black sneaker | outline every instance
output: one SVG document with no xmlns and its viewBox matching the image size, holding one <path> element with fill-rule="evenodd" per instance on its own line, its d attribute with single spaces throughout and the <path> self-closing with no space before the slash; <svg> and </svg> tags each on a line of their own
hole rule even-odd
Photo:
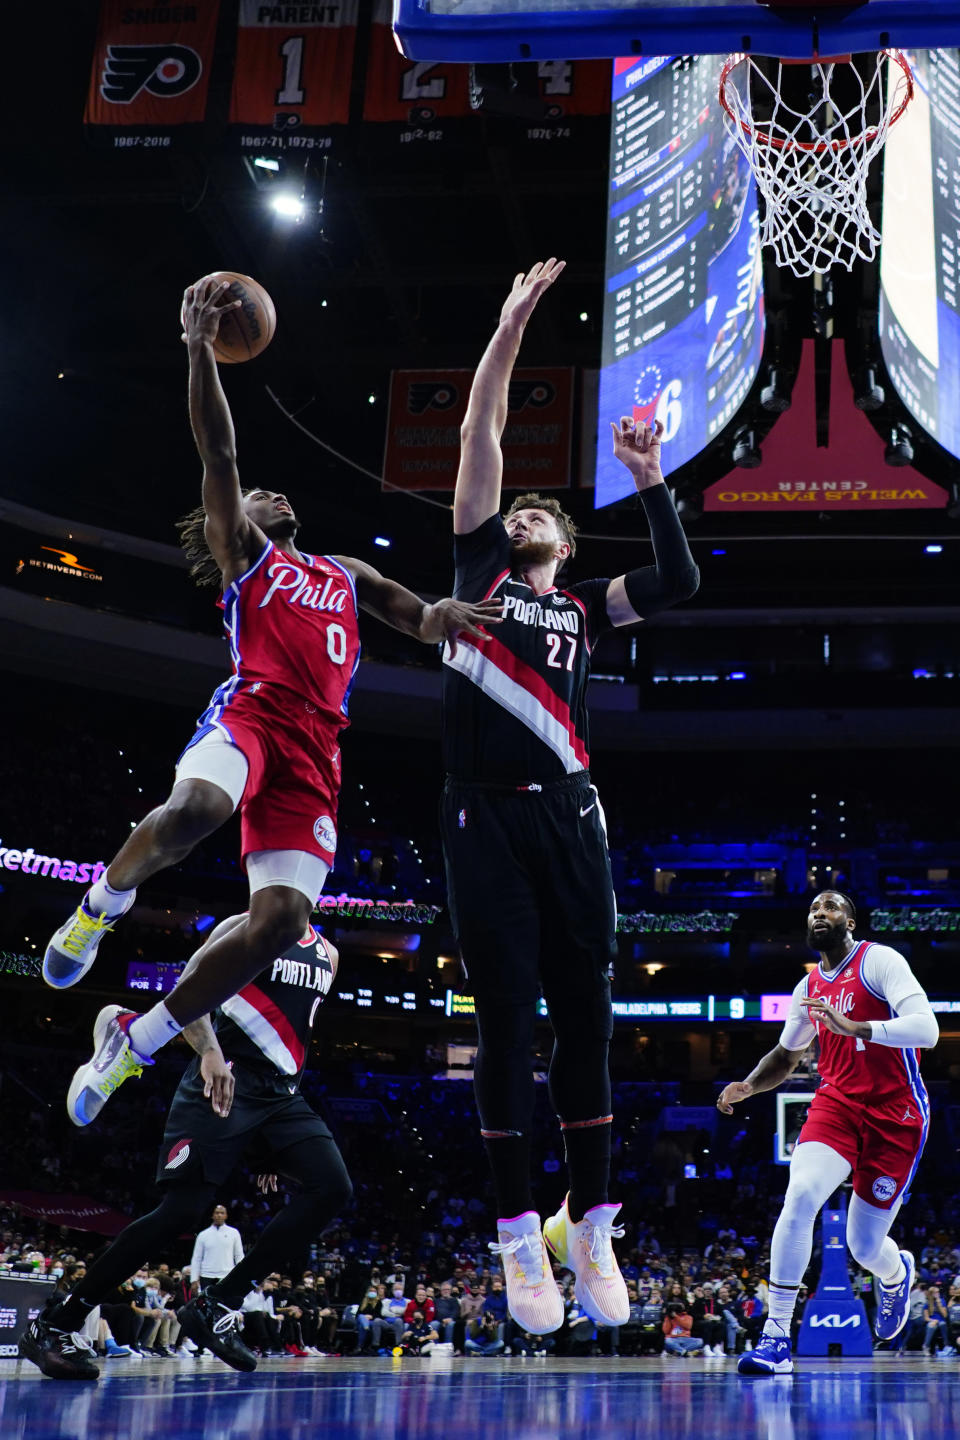
<svg viewBox="0 0 960 1440">
<path fill-rule="evenodd" d="M 238 1332 L 242 1329 L 243 1317 L 241 1310 L 232 1310 L 208 1295 L 200 1294 L 176 1312 L 183 1332 L 201 1348 L 206 1347 L 227 1364 L 240 1371 L 251 1372 L 257 1368 L 257 1358 L 243 1342 Z"/>
<path fill-rule="evenodd" d="M 101 1371 L 94 1361 L 93 1350 L 81 1338 L 65 1330 L 58 1329 L 51 1323 L 61 1302 L 54 1303 L 48 1302 L 39 1316 L 31 1322 L 19 1338 L 18 1351 L 20 1359 L 28 1359 L 38 1367 L 42 1373 L 52 1379 L 97 1380 Z"/>
</svg>

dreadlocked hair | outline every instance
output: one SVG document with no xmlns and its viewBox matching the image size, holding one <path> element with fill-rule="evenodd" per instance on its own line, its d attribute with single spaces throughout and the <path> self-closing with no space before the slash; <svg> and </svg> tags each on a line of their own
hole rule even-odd
<svg viewBox="0 0 960 1440">
<path fill-rule="evenodd" d="M 206 511 L 201 504 L 181 517 L 176 523 L 180 544 L 190 564 L 190 576 L 199 587 L 219 587 L 223 584 L 221 572 L 208 546 L 205 535 Z M 242 489 L 241 494 L 244 498 L 254 492 L 250 489 Z"/>
<path fill-rule="evenodd" d="M 507 512 L 506 518 L 519 510 L 530 509 L 539 509 L 551 515 L 557 523 L 561 540 L 570 546 L 569 560 L 575 556 L 577 527 L 571 516 L 562 509 L 557 498 L 543 496 L 536 492 L 530 492 L 515 498 Z"/>
</svg>

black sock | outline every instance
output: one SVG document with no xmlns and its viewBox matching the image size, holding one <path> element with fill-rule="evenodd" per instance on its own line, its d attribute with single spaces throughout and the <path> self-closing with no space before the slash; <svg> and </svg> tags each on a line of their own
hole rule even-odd
<svg viewBox="0 0 960 1440">
<path fill-rule="evenodd" d="M 563 1133 L 569 1182 L 568 1212 L 572 1221 L 578 1224 L 588 1209 L 608 1201 L 612 1122 L 611 1117 L 604 1117 L 596 1122 L 583 1124 L 569 1123 L 563 1126 Z"/>
<path fill-rule="evenodd" d="M 530 1140 L 526 1134 L 497 1135 L 484 1133 L 483 1139 L 492 1171 L 498 1218 L 509 1219 L 534 1209 L 530 1173 Z"/>
</svg>

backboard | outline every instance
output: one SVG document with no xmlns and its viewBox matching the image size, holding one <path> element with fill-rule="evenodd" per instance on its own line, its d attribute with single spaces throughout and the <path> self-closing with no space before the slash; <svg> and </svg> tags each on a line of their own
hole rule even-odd
<svg viewBox="0 0 960 1440">
<path fill-rule="evenodd" d="M 773 7 L 764 0 L 546 0 L 395 0 L 394 30 L 401 52 L 411 60 L 505 63 L 518 61 L 747 52 L 793 58 L 872 51 L 960 46 L 960 4 L 953 0 L 820 0 L 814 5 L 785 0 Z"/>
</svg>

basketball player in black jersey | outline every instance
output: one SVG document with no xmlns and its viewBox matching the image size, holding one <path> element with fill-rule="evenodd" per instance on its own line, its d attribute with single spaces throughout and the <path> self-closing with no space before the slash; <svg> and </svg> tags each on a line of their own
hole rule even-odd
<svg viewBox="0 0 960 1440">
<path fill-rule="evenodd" d="M 182 1033 L 196 1053 L 177 1088 L 168 1114 L 156 1172 L 164 1196 L 159 1206 L 127 1227 L 90 1268 L 70 1296 L 53 1298 L 20 1337 L 18 1352 L 54 1379 L 97 1379 L 99 1372 L 89 1348 L 76 1339 L 89 1313 L 107 1293 L 186 1232 L 192 1232 L 249 1148 L 264 1171 L 289 1176 L 301 1190 L 275 1214 L 245 1258 L 228 1274 L 178 1311 L 184 1333 L 237 1370 L 254 1371 L 257 1357 L 240 1340 L 241 1302 L 255 1284 L 305 1251 L 311 1241 L 349 1202 L 353 1188 L 332 1134 L 299 1093 L 314 1017 L 336 974 L 337 951 L 310 925 L 303 937 L 216 1012 L 214 1028 L 207 1016 L 185 1027 Z M 185 968 L 199 965 L 208 947 L 244 921 L 239 914 L 221 922 Z"/>
<path fill-rule="evenodd" d="M 558 573 L 575 552 L 575 527 L 554 499 L 526 494 L 501 518 L 502 437 L 507 417 L 510 378 L 527 322 L 543 292 L 559 277 L 564 263 L 550 260 L 517 277 L 475 376 L 462 432 L 462 451 L 454 504 L 455 596 L 466 600 L 501 599 L 504 622 L 484 640 L 444 651 L 444 743 L 446 771 L 441 816 L 450 910 L 475 1001 L 479 1036 L 475 1085 L 482 1134 L 491 1164 L 500 1219 L 494 1251 L 503 1257 L 510 1309 L 521 1329 L 542 1334 L 559 1327 L 564 1316 L 545 1246 L 576 1273 L 577 1298 L 594 1321 L 610 1326 L 627 1322 L 627 1292 L 610 1244 L 619 1205 L 608 1202 L 611 1112 L 608 1047 L 612 1024 L 608 971 L 615 954 L 615 906 L 602 812 L 589 772 L 586 696 L 592 646 L 605 628 L 634 624 L 696 593 L 699 576 L 659 467 L 661 426 L 635 425 L 631 417 L 612 427 L 614 453 L 632 473 L 649 523 L 656 563 L 618 577 L 557 585 Z M 563 1129 L 570 1191 L 562 1209 L 542 1229 L 532 1201 L 529 1134 L 535 1098 L 530 1059 L 538 994 L 542 990 L 556 1037 L 549 1075 L 551 1099 Z"/>
</svg>

